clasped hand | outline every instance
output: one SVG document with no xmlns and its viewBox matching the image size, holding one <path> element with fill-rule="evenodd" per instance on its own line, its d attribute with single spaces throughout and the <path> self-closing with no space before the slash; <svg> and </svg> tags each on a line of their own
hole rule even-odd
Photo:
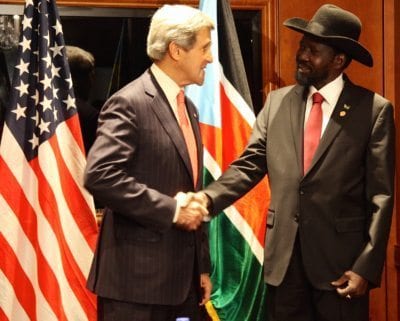
<svg viewBox="0 0 400 321">
<path fill-rule="evenodd" d="M 190 231 L 195 230 L 201 226 L 202 222 L 207 220 L 208 214 L 207 206 L 208 200 L 207 196 L 203 192 L 193 193 L 191 192 L 187 193 L 179 192 L 175 197 L 179 208 L 176 223 L 180 228 Z"/>
</svg>

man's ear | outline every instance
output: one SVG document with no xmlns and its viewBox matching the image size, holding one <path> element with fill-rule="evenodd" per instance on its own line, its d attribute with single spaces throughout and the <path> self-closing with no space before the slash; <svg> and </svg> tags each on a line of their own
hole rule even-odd
<svg viewBox="0 0 400 321">
<path fill-rule="evenodd" d="M 339 53 L 335 55 L 335 62 L 337 69 L 344 69 L 346 65 L 348 58 L 344 53 Z"/>
<path fill-rule="evenodd" d="M 177 45 L 174 41 L 173 41 L 169 43 L 168 48 L 168 52 L 170 56 L 173 60 L 179 60 L 181 55 L 182 48 Z"/>
</svg>

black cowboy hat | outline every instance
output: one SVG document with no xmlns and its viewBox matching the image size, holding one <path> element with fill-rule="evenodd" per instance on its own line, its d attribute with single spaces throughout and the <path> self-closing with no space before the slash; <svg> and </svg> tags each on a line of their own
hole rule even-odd
<svg viewBox="0 0 400 321">
<path fill-rule="evenodd" d="M 283 24 L 289 28 L 307 35 L 313 36 L 331 46 L 341 50 L 352 58 L 367 66 L 372 67 L 373 65 L 373 59 L 369 51 L 358 42 L 361 30 L 361 21 L 357 16 L 350 12 L 331 4 L 325 4 L 318 9 L 310 21 L 297 17 L 288 19 Z"/>
</svg>

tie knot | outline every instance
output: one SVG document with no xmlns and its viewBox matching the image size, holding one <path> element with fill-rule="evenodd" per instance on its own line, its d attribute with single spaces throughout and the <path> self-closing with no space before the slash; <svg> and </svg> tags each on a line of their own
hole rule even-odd
<svg viewBox="0 0 400 321">
<path fill-rule="evenodd" d="M 184 90 L 180 90 L 177 96 L 177 101 L 178 105 L 184 105 L 185 101 L 185 99 Z"/>
<path fill-rule="evenodd" d="M 316 92 L 312 95 L 313 103 L 317 103 L 319 104 L 323 102 L 324 98 L 319 92 Z"/>
</svg>

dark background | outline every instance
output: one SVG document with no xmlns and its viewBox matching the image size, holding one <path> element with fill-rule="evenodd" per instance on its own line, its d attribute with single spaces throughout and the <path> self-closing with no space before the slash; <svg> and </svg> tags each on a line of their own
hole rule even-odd
<svg viewBox="0 0 400 321">
<path fill-rule="evenodd" d="M 95 81 L 90 97 L 90 103 L 100 109 L 106 99 L 115 91 L 141 74 L 151 63 L 146 53 L 146 40 L 151 17 L 156 9 L 118 9 L 67 7 L 60 7 L 59 12 L 63 28 L 65 44 L 80 47 L 92 53 L 96 60 Z M 233 14 L 252 98 L 254 109 L 256 113 L 262 108 L 263 100 L 261 38 L 260 28 L 261 24 L 261 12 L 256 10 L 233 10 Z M 17 49 L 0 49 L 0 58 L 5 57 L 6 67 L 2 61 L 0 80 L 1 84 L 0 101 L 0 108 L 3 109 L 9 92 L 7 78 L 12 79 L 12 74 L 17 61 Z M 231 48 L 219 48 L 222 57 L 223 51 Z M 15 6 L 16 15 L 22 7 Z M 0 123 L 3 113 L 0 111 Z"/>
<path fill-rule="evenodd" d="M 99 15 L 104 13 L 103 9 L 95 9 L 92 16 L 88 17 L 78 16 L 80 10 L 74 12 L 77 16 L 61 15 L 65 42 L 66 44 L 80 47 L 92 53 L 96 60 L 96 81 L 92 96 L 92 103 L 97 106 L 101 105 L 109 94 L 140 75 L 151 63 L 146 53 L 146 40 L 151 16 L 154 11 L 146 9 L 135 9 L 135 17 L 118 17 L 118 10 L 111 16 L 94 16 L 97 10 Z M 258 112 L 263 102 L 263 90 L 262 81 L 260 19 L 260 12 L 255 10 L 238 10 L 233 12 L 242 53 L 255 111 Z M 121 63 L 119 76 L 120 82 L 109 91 L 113 67 L 117 58 Z M 117 50 L 123 29 L 121 56 L 117 57 Z M 220 48 L 220 50 L 227 50 L 227 48 Z"/>
</svg>

